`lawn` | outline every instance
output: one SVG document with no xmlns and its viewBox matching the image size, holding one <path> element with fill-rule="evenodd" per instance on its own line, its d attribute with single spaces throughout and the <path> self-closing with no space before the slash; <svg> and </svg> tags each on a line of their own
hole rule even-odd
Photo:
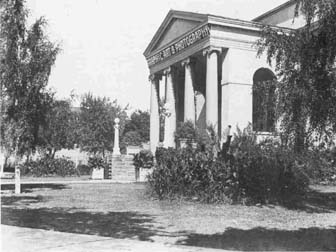
<svg viewBox="0 0 336 252">
<path fill-rule="evenodd" d="M 23 193 L 16 196 L 8 191 L 14 188 L 8 185 L 2 185 L 1 224 L 75 233 L 79 233 L 156 242 L 236 250 L 336 250 L 336 187 L 319 187 L 309 192 L 307 199 L 296 210 L 277 206 L 210 205 L 195 202 L 156 200 L 146 193 L 146 184 L 110 184 L 39 184 L 23 185 Z"/>
</svg>

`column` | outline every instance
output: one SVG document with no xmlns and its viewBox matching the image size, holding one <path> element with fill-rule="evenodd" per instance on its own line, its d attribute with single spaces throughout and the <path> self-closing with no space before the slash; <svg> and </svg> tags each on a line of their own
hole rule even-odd
<svg viewBox="0 0 336 252">
<path fill-rule="evenodd" d="M 218 127 L 218 54 L 220 51 L 219 49 L 209 48 L 204 50 L 202 54 L 206 56 L 206 121 L 207 125 L 214 125 L 216 132 Z"/>
<path fill-rule="evenodd" d="M 150 111 L 150 150 L 154 155 L 159 142 L 160 118 L 159 120 L 159 106 L 158 102 L 159 96 L 159 79 L 153 74 L 149 76 L 149 79 L 151 83 L 151 90 Z"/>
<path fill-rule="evenodd" d="M 184 89 L 185 87 L 184 96 L 184 122 L 188 121 L 188 120 L 193 122 L 195 125 L 195 102 L 194 91 L 193 82 L 192 71 L 191 66 L 192 68 L 192 63 L 190 58 L 186 58 L 188 59 L 182 61 L 182 66 L 184 67 L 185 71 L 185 83 Z"/>
<path fill-rule="evenodd" d="M 167 116 L 165 120 L 164 144 L 164 147 L 168 148 L 169 147 L 175 147 L 174 132 L 175 134 L 176 128 L 176 114 L 175 97 L 173 83 L 171 69 L 171 67 L 170 67 L 164 71 L 164 73 L 166 80 L 166 100 L 165 105 L 167 112 Z"/>
</svg>

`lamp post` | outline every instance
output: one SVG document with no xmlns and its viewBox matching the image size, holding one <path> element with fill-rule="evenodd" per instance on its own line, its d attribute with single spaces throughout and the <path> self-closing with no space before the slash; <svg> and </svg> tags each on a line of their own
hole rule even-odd
<svg viewBox="0 0 336 252">
<path fill-rule="evenodd" d="M 119 118 L 115 118 L 114 123 L 115 121 L 114 130 L 115 128 L 114 135 L 114 143 L 113 152 L 113 156 L 117 156 L 121 155 L 119 145 L 119 126 L 120 128 L 119 124 L 120 120 Z"/>
</svg>

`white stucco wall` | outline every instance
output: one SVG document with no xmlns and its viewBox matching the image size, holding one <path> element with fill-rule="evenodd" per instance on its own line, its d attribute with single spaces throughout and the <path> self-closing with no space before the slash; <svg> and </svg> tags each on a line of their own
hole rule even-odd
<svg viewBox="0 0 336 252">
<path fill-rule="evenodd" d="M 222 90 L 222 112 L 221 116 L 222 122 L 222 129 L 226 129 L 227 125 L 232 125 L 232 131 L 235 132 L 237 126 L 241 129 L 245 128 L 250 121 L 252 124 L 252 96 L 253 74 L 260 68 L 267 68 L 273 70 L 266 62 L 265 56 L 257 58 L 256 52 L 230 48 L 226 54 L 222 66 L 222 78 L 221 82 Z"/>
<path fill-rule="evenodd" d="M 267 16 L 257 21 L 266 24 L 295 29 L 302 27 L 306 24 L 304 17 L 300 12 L 298 17 L 294 19 L 295 7 L 295 3 L 292 4 L 287 6 L 286 6 L 278 11 Z"/>
</svg>

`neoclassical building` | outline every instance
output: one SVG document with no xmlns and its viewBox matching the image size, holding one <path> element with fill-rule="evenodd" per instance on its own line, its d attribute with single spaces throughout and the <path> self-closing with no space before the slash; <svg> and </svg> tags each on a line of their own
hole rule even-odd
<svg viewBox="0 0 336 252">
<path fill-rule="evenodd" d="M 294 6 L 293 0 L 288 2 L 250 21 L 235 19 L 214 15 L 172 10 L 168 13 L 146 49 L 144 55 L 148 64 L 150 75 L 151 94 L 150 103 L 150 147 L 153 152 L 160 142 L 160 130 L 159 107 L 160 102 L 164 104 L 167 114 L 164 127 L 164 136 L 163 143 L 165 147 L 175 147 L 174 133 L 179 122 L 190 120 L 200 127 L 204 128 L 208 125 L 214 125 L 219 137 L 227 126 L 232 124 L 232 129 L 246 127 L 250 121 L 253 125 L 253 130 L 259 132 L 269 132 L 273 130 L 275 122 L 270 113 L 259 113 L 257 94 L 253 93 L 252 86 L 262 81 L 275 79 L 274 71 L 266 62 L 265 56 L 257 57 L 257 50 L 255 43 L 260 37 L 260 33 L 263 23 L 276 27 L 285 27 L 289 29 L 295 29 L 304 26 L 304 20 L 299 18 L 293 24 Z"/>
</svg>

